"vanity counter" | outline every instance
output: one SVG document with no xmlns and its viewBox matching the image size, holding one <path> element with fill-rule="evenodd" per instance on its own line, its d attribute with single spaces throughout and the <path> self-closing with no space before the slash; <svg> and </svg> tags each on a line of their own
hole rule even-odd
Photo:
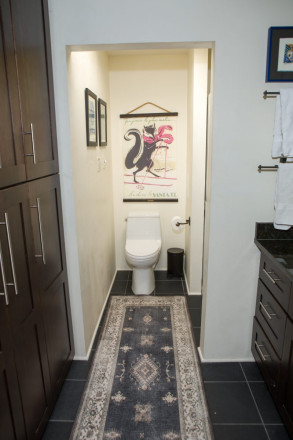
<svg viewBox="0 0 293 440">
<path fill-rule="evenodd" d="M 269 258 L 274 260 L 276 264 L 283 273 L 290 277 L 293 282 L 293 227 L 288 231 L 282 231 L 274 229 L 273 223 L 256 223 L 255 237 L 254 241 L 257 247 L 258 247 L 262 254 Z"/>
</svg>

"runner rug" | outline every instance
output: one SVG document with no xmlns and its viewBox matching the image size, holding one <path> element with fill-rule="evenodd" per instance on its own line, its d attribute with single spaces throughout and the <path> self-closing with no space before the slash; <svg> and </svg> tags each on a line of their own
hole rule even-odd
<svg viewBox="0 0 293 440">
<path fill-rule="evenodd" d="M 185 300 L 182 296 L 153 297 L 115 296 L 111 301 L 101 338 L 71 437 L 75 440 L 141 440 L 209 440 L 213 438 L 196 354 L 192 337 L 191 328 Z"/>
</svg>

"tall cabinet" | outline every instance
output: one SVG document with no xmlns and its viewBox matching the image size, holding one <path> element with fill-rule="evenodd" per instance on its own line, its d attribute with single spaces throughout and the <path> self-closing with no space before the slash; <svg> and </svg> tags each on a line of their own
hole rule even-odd
<svg viewBox="0 0 293 440">
<path fill-rule="evenodd" d="M 73 342 L 63 235 L 52 80 L 47 0 L 0 0 L 0 104 L 1 108 L 0 127 L 0 423 L 0 438 L 7 440 L 27 440 L 40 438 L 66 374 L 73 356 Z"/>
</svg>

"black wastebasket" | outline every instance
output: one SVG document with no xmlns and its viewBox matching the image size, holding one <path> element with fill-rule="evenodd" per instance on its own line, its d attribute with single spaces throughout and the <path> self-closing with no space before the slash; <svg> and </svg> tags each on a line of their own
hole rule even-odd
<svg viewBox="0 0 293 440">
<path fill-rule="evenodd" d="M 168 273 L 177 276 L 182 276 L 183 274 L 183 260 L 184 250 L 180 248 L 171 248 L 167 250 L 167 269 Z"/>
</svg>

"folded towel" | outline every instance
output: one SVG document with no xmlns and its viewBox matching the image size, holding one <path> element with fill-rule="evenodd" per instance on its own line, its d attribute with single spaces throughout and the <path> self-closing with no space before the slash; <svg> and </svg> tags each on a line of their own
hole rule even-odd
<svg viewBox="0 0 293 440">
<path fill-rule="evenodd" d="M 293 88 L 289 88 L 287 89 L 280 89 L 280 94 L 277 98 L 276 102 L 274 134 L 272 150 L 272 157 L 278 157 L 282 156 L 289 157 L 293 157 Z"/>
<path fill-rule="evenodd" d="M 274 227 L 277 229 L 281 229 L 286 230 L 293 226 L 293 163 L 280 163 L 278 167 L 277 179 L 276 183 L 275 202 L 275 212 Z"/>
<path fill-rule="evenodd" d="M 282 156 L 283 152 L 282 147 L 282 141 L 281 120 L 281 103 L 280 96 L 279 94 L 276 98 L 275 117 L 274 132 L 273 136 L 272 157 L 275 158 Z"/>
</svg>

